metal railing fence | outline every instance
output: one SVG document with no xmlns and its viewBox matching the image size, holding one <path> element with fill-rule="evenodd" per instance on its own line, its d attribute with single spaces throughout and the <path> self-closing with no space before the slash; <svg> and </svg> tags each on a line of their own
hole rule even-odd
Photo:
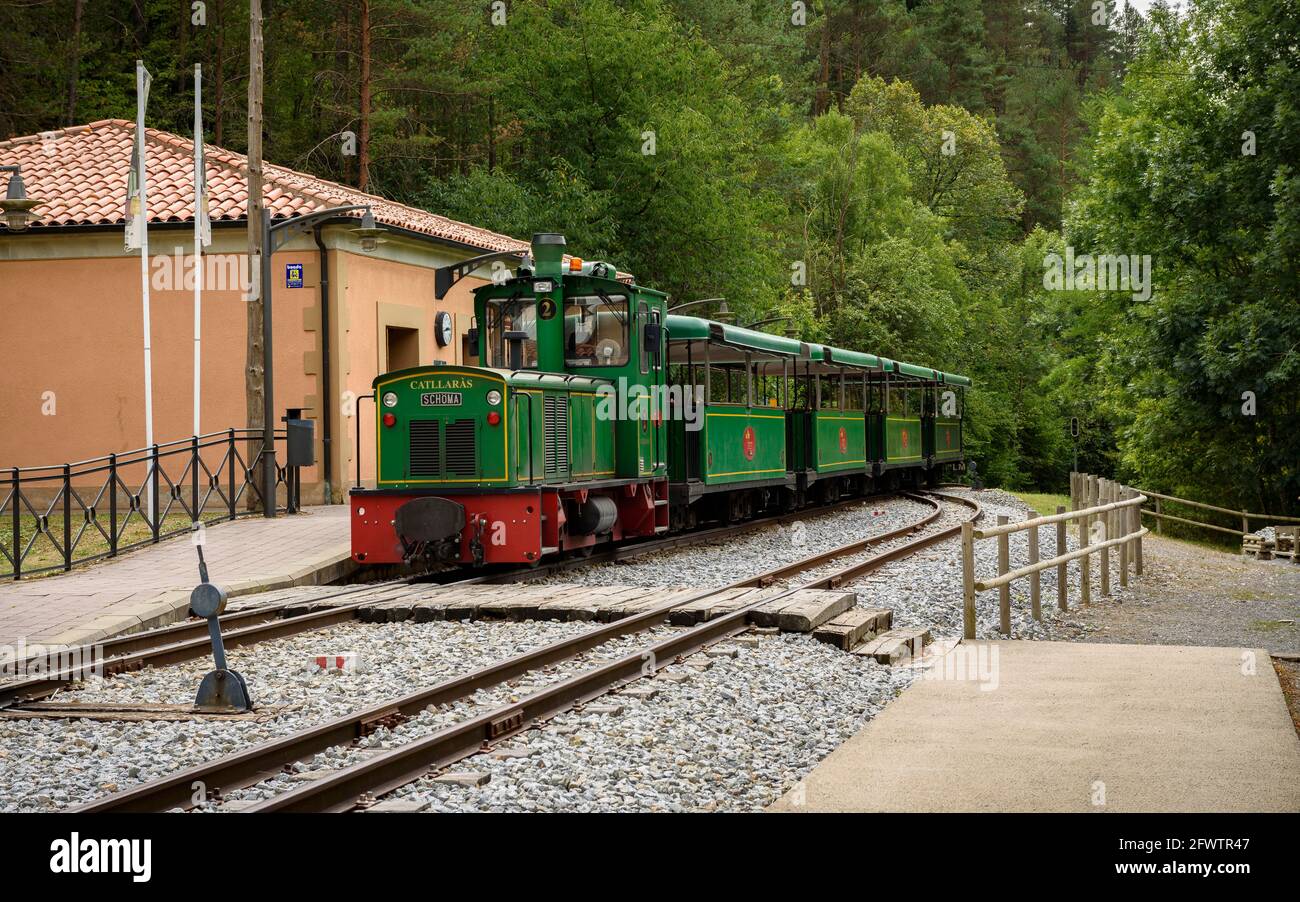
<svg viewBox="0 0 1300 902">
<path fill-rule="evenodd" d="M 264 459 L 276 468 L 276 486 L 289 486 L 289 472 L 276 461 L 276 450 L 264 448 L 262 429 L 233 428 L 149 447 L 61 465 L 0 470 L 0 578 L 18 579 L 106 558 L 192 530 L 193 524 L 218 522 L 262 512 L 263 490 L 258 475 Z M 275 432 L 275 444 L 282 446 L 286 435 L 282 429 Z M 279 504 L 277 491 L 277 510 L 293 510 Z"/>
</svg>

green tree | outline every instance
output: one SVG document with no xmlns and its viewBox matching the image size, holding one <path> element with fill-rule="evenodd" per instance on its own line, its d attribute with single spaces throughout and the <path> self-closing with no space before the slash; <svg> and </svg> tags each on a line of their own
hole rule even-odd
<svg viewBox="0 0 1300 902">
<path fill-rule="evenodd" d="M 1183 19 L 1159 12 L 1121 91 L 1097 107 L 1089 150 L 1089 178 L 1076 200 L 1066 236 L 1077 248 L 1150 254 L 1155 266 L 1155 292 L 1147 302 L 1122 293 L 1106 299 L 1108 316 L 1096 335 L 1110 361 L 1100 374 L 1102 396 L 1116 425 L 1120 472 L 1153 487 L 1271 511 L 1294 508 L 1300 485 L 1300 402 L 1294 389 L 1300 370 L 1300 313 L 1294 301 L 1300 284 L 1300 109 L 1300 9 L 1285 0 L 1204 0 Z"/>
</svg>

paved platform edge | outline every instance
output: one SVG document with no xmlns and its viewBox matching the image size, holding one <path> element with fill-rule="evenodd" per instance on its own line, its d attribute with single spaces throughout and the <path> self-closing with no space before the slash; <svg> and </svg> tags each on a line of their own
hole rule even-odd
<svg viewBox="0 0 1300 902">
<path fill-rule="evenodd" d="M 171 589 L 162 592 L 147 601 L 136 602 L 101 613 L 84 624 L 47 637 L 34 636 L 31 641 L 54 647 L 81 646 L 128 634 L 174 623 L 187 618 L 190 591 Z M 351 559 L 350 543 L 343 543 L 315 560 L 297 568 L 290 573 L 255 577 L 221 583 L 232 598 L 295 586 L 328 584 L 346 577 L 358 568 Z"/>
<path fill-rule="evenodd" d="M 891 735 L 901 728 L 907 730 L 907 718 L 913 714 L 919 699 L 913 696 L 920 679 L 824 757 L 790 789 L 764 809 L 770 813 L 840 812 L 881 813 L 896 811 L 924 812 L 1057 811 L 1079 811 L 1075 804 L 1019 807 L 1011 797 L 996 799 L 987 791 L 980 792 L 979 804 L 963 804 L 949 797 L 939 806 L 922 804 L 903 807 L 876 804 L 854 805 L 842 801 L 813 803 L 807 798 L 813 781 L 822 784 L 819 794 L 824 794 L 826 785 L 844 784 L 846 762 L 868 763 L 871 756 L 868 744 L 892 748 Z M 1219 805 L 1180 805 L 1175 797 L 1139 807 L 1108 809 L 1153 812 L 1300 811 L 1300 782 L 1293 782 L 1292 776 L 1300 776 L 1300 742 L 1281 685 L 1270 663 L 1265 664 L 1266 675 L 1256 712 L 1264 722 L 1253 724 L 1255 739 L 1272 733 L 1276 740 L 1261 758 L 1283 780 L 1270 782 L 1260 798 L 1260 786 L 1251 786 L 1250 778 L 1236 779 L 1233 789 L 1255 797 L 1245 806 L 1236 792 L 1220 793 Z M 1269 663 L 1271 655 L 1264 649 L 1235 646 L 1197 646 L 1112 643 L 1028 642 L 1039 650 L 1058 644 L 1074 651 L 1085 649 L 1134 651 L 1146 649 L 1163 654 L 1185 652 L 1197 655 L 1218 652 L 1233 656 L 1250 655 Z M 1215 761 L 1204 759 L 1183 774 L 1193 777 L 1197 766 L 1206 770 L 1210 783 L 1224 784 L 1226 775 Z M 1019 645 L 1016 640 L 986 640 L 975 645 Z M 1092 813 L 1107 810 L 1093 807 Z"/>
</svg>

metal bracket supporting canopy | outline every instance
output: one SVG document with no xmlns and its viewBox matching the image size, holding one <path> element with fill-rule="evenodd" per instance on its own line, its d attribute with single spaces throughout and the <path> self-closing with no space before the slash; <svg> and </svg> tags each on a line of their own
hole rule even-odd
<svg viewBox="0 0 1300 902">
<path fill-rule="evenodd" d="M 506 252 L 494 252 L 478 256 L 439 268 L 435 270 L 435 296 L 436 300 L 442 300 L 456 283 L 479 267 L 498 260 L 522 259 L 525 251 L 508 251 Z"/>
</svg>

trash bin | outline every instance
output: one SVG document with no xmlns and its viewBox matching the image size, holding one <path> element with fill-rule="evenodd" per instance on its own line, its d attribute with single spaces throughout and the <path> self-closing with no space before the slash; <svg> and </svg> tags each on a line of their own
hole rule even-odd
<svg viewBox="0 0 1300 902">
<path fill-rule="evenodd" d="M 288 497 L 288 513 L 297 512 L 300 506 L 301 476 L 300 467 L 315 465 L 314 420 L 302 417 L 302 408 L 288 408 L 282 420 L 285 424 L 286 434 L 286 448 L 285 463 L 287 471 Z"/>
<path fill-rule="evenodd" d="M 302 409 L 296 408 L 288 408 L 286 417 L 282 418 L 286 425 L 286 465 L 291 467 L 313 466 L 315 462 L 314 427 L 316 421 L 301 417 Z"/>
</svg>

